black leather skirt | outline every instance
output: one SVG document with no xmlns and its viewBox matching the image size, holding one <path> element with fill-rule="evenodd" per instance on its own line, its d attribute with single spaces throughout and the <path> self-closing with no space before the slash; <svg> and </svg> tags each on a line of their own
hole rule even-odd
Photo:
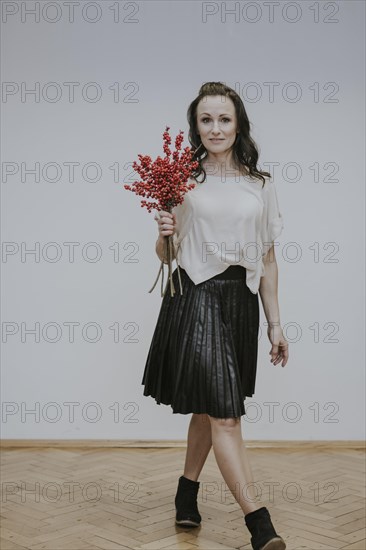
<svg viewBox="0 0 366 550">
<path fill-rule="evenodd" d="M 173 272 L 175 294 L 171 297 L 169 287 L 164 295 L 146 361 L 142 382 L 144 386 L 143 395 L 155 398 L 157 404 L 171 405 L 173 413 L 187 414 L 191 413 L 206 414 L 219 418 L 239 417 L 245 414 L 244 397 L 254 395 L 257 366 L 258 337 L 259 327 L 259 303 L 258 294 L 253 294 L 246 284 L 246 268 L 236 265 L 227 268 L 224 272 L 196 285 L 192 281 L 184 269 L 180 268 L 183 295 L 180 291 L 177 268 Z"/>
</svg>

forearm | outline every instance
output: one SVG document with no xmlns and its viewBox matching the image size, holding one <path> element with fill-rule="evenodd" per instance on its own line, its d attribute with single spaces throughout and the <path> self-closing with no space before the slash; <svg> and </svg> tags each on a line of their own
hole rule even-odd
<svg viewBox="0 0 366 550">
<path fill-rule="evenodd" d="M 160 260 L 161 261 L 162 261 L 166 264 L 168 263 L 166 255 L 167 250 L 166 252 L 165 237 L 160 235 L 159 236 L 156 242 L 156 253 Z M 171 249 L 171 258 L 175 260 L 175 253 L 174 246 L 172 246 Z"/>
<path fill-rule="evenodd" d="M 264 311 L 268 324 L 272 326 L 280 325 L 280 316 L 278 300 L 278 268 L 276 260 L 270 251 L 266 256 L 271 258 L 264 261 L 265 271 L 265 275 L 260 280 L 259 292 L 263 306 Z"/>
</svg>

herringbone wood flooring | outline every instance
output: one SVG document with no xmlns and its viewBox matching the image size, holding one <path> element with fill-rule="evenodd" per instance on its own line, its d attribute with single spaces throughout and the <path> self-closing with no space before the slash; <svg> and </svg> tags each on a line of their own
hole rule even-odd
<svg viewBox="0 0 366 550">
<path fill-rule="evenodd" d="M 182 474 L 185 454 L 185 448 L 31 448 L 21 449 L 13 448 L 2 451 L 2 520 L 1 549 L 62 550 L 103 549 L 186 550 L 251 549 L 250 535 L 244 523 L 242 511 L 225 484 L 211 450 L 200 477 L 198 504 L 202 517 L 201 527 L 191 530 L 176 527 L 174 523 L 175 512 L 174 501 L 178 477 Z M 364 453 L 362 449 L 329 449 L 247 448 L 261 505 L 268 506 L 276 530 L 287 542 L 287 550 L 304 549 L 319 550 L 324 549 L 365 550 Z"/>
</svg>

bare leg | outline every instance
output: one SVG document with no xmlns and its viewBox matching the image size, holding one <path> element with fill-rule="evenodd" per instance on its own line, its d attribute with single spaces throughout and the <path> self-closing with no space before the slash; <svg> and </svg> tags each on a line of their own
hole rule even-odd
<svg viewBox="0 0 366 550">
<path fill-rule="evenodd" d="M 212 443 L 215 457 L 221 473 L 229 489 L 239 504 L 245 515 L 260 508 L 255 501 L 256 493 L 250 465 L 241 432 L 241 417 L 222 419 L 209 416 L 212 430 Z"/>
<path fill-rule="evenodd" d="M 191 419 L 188 432 L 187 447 L 184 470 L 184 476 L 193 481 L 197 481 L 207 457 L 212 446 L 211 431 L 211 424 L 207 414 L 197 414 L 193 413 Z"/>
</svg>

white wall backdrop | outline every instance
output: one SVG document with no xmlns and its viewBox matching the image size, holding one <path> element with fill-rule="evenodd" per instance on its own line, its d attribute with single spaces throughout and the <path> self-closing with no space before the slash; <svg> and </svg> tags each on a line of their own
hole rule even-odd
<svg viewBox="0 0 366 550">
<path fill-rule="evenodd" d="M 154 249 L 158 231 L 153 216 L 139 206 L 139 199 L 122 185 L 135 180 L 131 164 L 138 154 L 162 155 L 162 133 L 168 124 L 174 137 L 182 128 L 187 136 L 186 110 L 204 81 L 224 81 L 241 95 L 253 126 L 253 136 L 260 147 L 260 166 L 273 173 L 285 226 L 277 250 L 281 322 L 290 345 L 290 360 L 285 368 L 270 364 L 264 312 L 262 307 L 256 394 L 245 401 L 248 414 L 243 420 L 243 438 L 277 440 L 360 439 L 364 438 L 364 220 L 365 76 L 364 65 L 365 3 L 357 1 L 302 2 L 95 1 L 96 2 L 2 2 L 2 10 L 2 352 L 2 438 L 47 439 L 184 439 L 191 415 L 172 414 L 171 406 L 157 405 L 152 397 L 143 397 L 142 373 L 161 302 L 160 285 L 149 295 L 160 265 Z"/>
</svg>

